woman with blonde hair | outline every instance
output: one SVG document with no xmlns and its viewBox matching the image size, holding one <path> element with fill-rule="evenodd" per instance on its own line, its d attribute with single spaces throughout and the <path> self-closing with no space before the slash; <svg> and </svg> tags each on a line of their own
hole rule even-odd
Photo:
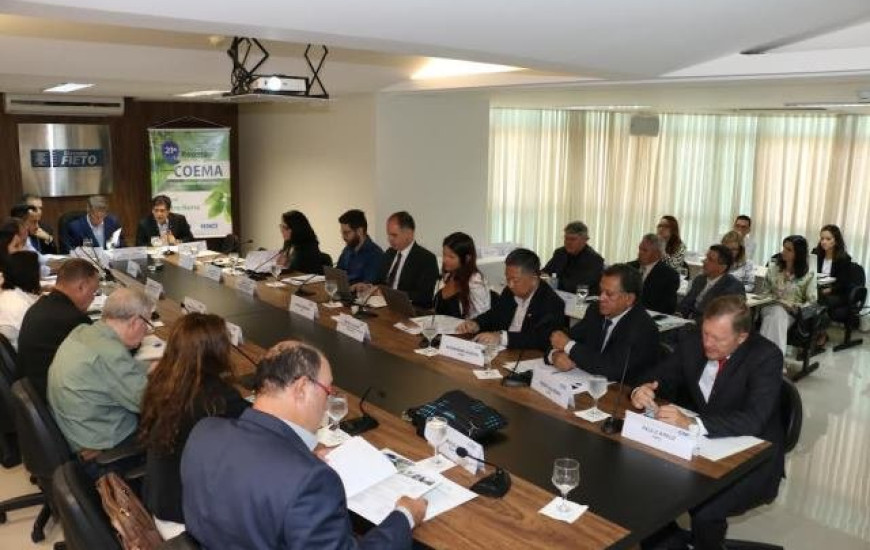
<svg viewBox="0 0 870 550">
<path fill-rule="evenodd" d="M 747 258 L 743 237 L 739 232 L 733 230 L 728 232 L 722 237 L 721 244 L 727 247 L 731 253 L 733 262 L 729 273 L 739 280 L 744 286 L 746 292 L 753 292 L 756 280 L 755 267 L 753 261 Z"/>
</svg>

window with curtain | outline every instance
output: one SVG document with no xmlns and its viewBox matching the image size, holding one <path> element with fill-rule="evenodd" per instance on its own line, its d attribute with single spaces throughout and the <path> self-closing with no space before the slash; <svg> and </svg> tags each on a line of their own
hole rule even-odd
<svg viewBox="0 0 870 550">
<path fill-rule="evenodd" d="M 728 231 L 738 213 L 752 216 L 752 233 L 757 245 L 754 261 L 762 263 L 779 249 L 784 236 L 802 233 L 814 247 L 822 224 L 833 223 L 841 227 L 852 259 L 870 268 L 870 236 L 865 229 L 870 207 L 870 117 L 853 115 L 744 115 L 660 114 L 660 135 L 654 138 L 629 135 L 631 113 L 493 108 L 490 117 L 490 156 L 488 225 L 490 242 L 516 241 L 537 251 L 544 262 L 561 243 L 563 225 L 573 220 L 582 220 L 590 227 L 590 244 L 611 263 L 634 259 L 641 235 L 653 231 L 660 216 L 671 213 L 680 221 L 682 238 L 689 250 L 702 251 Z"/>
</svg>

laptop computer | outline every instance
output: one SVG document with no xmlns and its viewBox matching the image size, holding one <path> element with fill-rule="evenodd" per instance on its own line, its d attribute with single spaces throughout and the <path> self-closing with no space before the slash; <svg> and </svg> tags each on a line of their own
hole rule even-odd
<svg viewBox="0 0 870 550">
<path fill-rule="evenodd" d="M 417 310 L 413 305 L 410 299 L 406 293 L 402 291 L 394 289 L 386 285 L 379 285 L 379 289 L 385 300 L 388 308 L 407 318 L 415 317 L 417 314 Z"/>
<path fill-rule="evenodd" d="M 325 280 L 335 281 L 337 285 L 339 295 L 343 297 L 348 297 L 351 295 L 351 291 L 348 276 L 344 270 L 328 266 L 323 266 Z"/>
</svg>

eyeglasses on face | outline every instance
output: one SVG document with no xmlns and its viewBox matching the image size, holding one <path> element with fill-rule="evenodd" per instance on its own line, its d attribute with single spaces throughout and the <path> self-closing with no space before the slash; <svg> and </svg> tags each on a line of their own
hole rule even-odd
<svg viewBox="0 0 870 550">
<path fill-rule="evenodd" d="M 329 386 L 323 384 L 314 378 L 309 376 L 308 379 L 320 388 L 325 392 L 327 396 L 335 395 L 335 390 L 331 385 Z"/>
</svg>

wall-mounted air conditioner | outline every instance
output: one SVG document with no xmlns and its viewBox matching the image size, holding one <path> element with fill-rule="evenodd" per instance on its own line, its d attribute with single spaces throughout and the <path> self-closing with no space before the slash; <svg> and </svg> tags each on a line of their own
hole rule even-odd
<svg viewBox="0 0 870 550">
<path fill-rule="evenodd" d="M 4 94 L 4 112 L 8 114 L 26 114 L 76 116 L 120 116 L 124 114 L 124 98 L 113 98 L 78 96 L 69 96 L 59 97 L 43 95 L 26 95 Z"/>
</svg>

